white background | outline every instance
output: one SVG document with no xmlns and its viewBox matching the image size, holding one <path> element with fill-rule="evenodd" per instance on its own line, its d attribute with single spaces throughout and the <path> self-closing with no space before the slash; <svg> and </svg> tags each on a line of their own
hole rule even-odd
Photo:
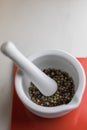
<svg viewBox="0 0 87 130">
<path fill-rule="evenodd" d="M 9 40 L 14 42 L 14 43 L 18 48 L 25 56 L 30 55 L 40 50 L 47 49 L 62 49 L 67 51 L 71 53 L 72 55 L 82 57 L 86 57 L 87 55 L 87 5 L 87 1 L 85 0 L 0 0 L 0 45 L 5 41 Z M 13 71 L 13 65 L 11 61 L 0 52 L 0 130 L 9 130 L 10 123 L 10 119 L 11 103 L 12 90 L 11 85 L 12 87 Z"/>
</svg>

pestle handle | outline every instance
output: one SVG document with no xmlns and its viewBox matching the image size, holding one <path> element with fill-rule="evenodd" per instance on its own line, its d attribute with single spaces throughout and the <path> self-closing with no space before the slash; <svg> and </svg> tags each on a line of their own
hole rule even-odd
<svg viewBox="0 0 87 130">
<path fill-rule="evenodd" d="M 20 68 L 29 75 L 29 77 L 31 80 L 33 82 L 43 95 L 47 96 L 51 96 L 52 95 L 56 92 L 57 88 L 57 86 L 56 82 L 45 74 L 36 66 L 23 55 L 16 47 L 12 42 L 6 42 L 4 43 L 3 43 L 1 47 L 1 51 L 8 57 L 14 61 L 19 67 Z"/>
</svg>

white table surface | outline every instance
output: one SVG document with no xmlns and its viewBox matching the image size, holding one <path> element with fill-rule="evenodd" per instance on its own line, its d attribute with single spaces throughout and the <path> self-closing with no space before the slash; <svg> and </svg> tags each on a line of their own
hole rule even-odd
<svg viewBox="0 0 87 130">
<path fill-rule="evenodd" d="M 87 5 L 87 1 L 85 0 L 0 0 L 0 45 L 5 41 L 9 40 L 14 42 L 14 43 L 20 50 L 25 56 L 30 55 L 40 50 L 47 49 L 61 49 L 65 50 L 69 52 L 73 55 L 75 56 L 86 57 L 87 55 Z M 0 52 L 0 105 L 0 130 L 9 130 L 10 128 L 10 120 L 12 92 L 13 67 L 13 64 L 11 60 L 6 57 Z"/>
</svg>

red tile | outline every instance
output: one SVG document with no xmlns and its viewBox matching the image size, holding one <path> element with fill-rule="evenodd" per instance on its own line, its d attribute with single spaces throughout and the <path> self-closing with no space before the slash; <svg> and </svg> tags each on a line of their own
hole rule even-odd
<svg viewBox="0 0 87 130">
<path fill-rule="evenodd" d="M 87 130 L 87 85 L 86 83 L 86 88 L 80 105 L 79 107 L 68 114 L 64 116 L 59 118 L 49 119 L 41 118 L 33 114 L 27 110 L 21 102 L 16 93 L 14 87 L 13 89 L 13 96 L 12 113 L 11 126 L 11 130 Z M 85 71 L 86 75 L 87 78 L 87 58 L 76 58 L 79 60 L 83 67 Z M 17 69 L 17 68 L 18 67 L 14 66 L 14 77 Z M 13 85 L 14 86 L 14 82 Z"/>
</svg>

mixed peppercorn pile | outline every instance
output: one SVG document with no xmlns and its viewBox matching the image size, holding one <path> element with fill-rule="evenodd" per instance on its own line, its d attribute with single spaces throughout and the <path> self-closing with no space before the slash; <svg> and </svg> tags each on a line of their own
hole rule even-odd
<svg viewBox="0 0 87 130">
<path fill-rule="evenodd" d="M 60 70 L 52 68 L 47 68 L 49 69 L 44 69 L 43 72 L 56 81 L 58 88 L 55 94 L 51 96 L 44 96 L 37 88 L 32 82 L 31 85 L 29 88 L 29 94 L 31 98 L 32 101 L 37 104 L 43 106 L 51 107 L 60 105 L 64 104 L 68 104 L 71 100 L 74 95 L 75 91 L 75 87 L 72 77 L 71 78 L 67 72 L 64 72 Z"/>
</svg>

